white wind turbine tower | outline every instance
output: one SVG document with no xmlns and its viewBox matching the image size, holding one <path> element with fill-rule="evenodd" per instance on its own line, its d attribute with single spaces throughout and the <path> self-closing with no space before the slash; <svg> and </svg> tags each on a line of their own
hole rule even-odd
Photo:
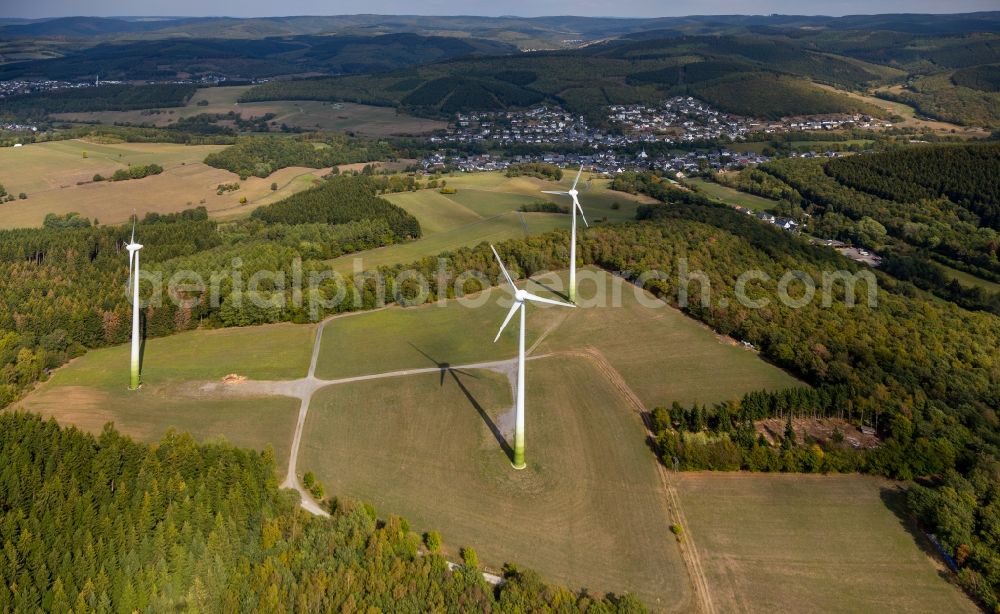
<svg viewBox="0 0 1000 614">
<path fill-rule="evenodd" d="M 525 445 L 524 432 L 525 428 L 524 409 L 525 385 L 525 301 L 531 301 L 568 307 L 575 307 L 575 305 L 537 296 L 515 286 L 495 248 L 491 245 L 493 251 L 504 277 L 510 285 L 514 293 L 514 301 L 494 341 L 496 342 L 516 312 L 520 310 L 520 322 L 518 360 L 518 367 L 515 408 L 514 457 L 511 465 L 516 469 L 522 469 L 526 467 L 524 459 Z"/>
<path fill-rule="evenodd" d="M 130 390 L 137 390 L 140 385 L 140 368 L 139 364 L 140 354 L 139 278 L 139 252 L 144 246 L 135 242 L 135 234 L 136 220 L 133 213 L 133 223 L 131 239 L 125 246 L 129 254 L 129 277 L 127 292 L 131 291 L 132 303 L 132 329 L 131 352 Z"/>
<path fill-rule="evenodd" d="M 585 225 L 589 227 L 582 208 L 578 199 L 579 192 L 576 189 L 582 173 L 583 165 L 581 164 L 579 171 L 569 191 L 543 191 L 543 193 L 559 195 L 569 195 L 572 199 L 572 221 L 570 253 L 570 264 L 569 301 L 575 304 L 576 294 L 576 216 L 578 211 Z"/>
</svg>

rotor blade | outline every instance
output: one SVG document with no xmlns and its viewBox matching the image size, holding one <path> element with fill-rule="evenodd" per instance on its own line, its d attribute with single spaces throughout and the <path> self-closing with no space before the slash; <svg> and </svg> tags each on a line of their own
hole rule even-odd
<svg viewBox="0 0 1000 614">
<path fill-rule="evenodd" d="M 512 279 L 508 273 L 498 253 L 493 245 L 491 243 L 491 248 L 497 260 L 500 267 L 502 273 L 514 291 L 516 292 L 517 289 Z"/>
<path fill-rule="evenodd" d="M 555 305 L 567 307 L 576 307 L 576 305 L 542 297 L 529 293 L 525 293 L 525 298 L 529 300 L 542 303 Z"/>
<path fill-rule="evenodd" d="M 547 191 L 543 190 L 542 193 L 557 195 L 568 195 L 569 193 L 565 191 Z"/>
<path fill-rule="evenodd" d="M 497 341 L 507 325 L 510 321 L 518 309 L 523 306 L 523 302 L 515 300 L 501 326 L 495 338 L 494 342 Z"/>
<path fill-rule="evenodd" d="M 577 199 L 574 199 L 574 205 L 579 212 L 583 221 L 585 225 L 589 228 L 589 224 L 586 219 L 584 212 L 580 203 Z"/>
<path fill-rule="evenodd" d="M 134 209 L 133 214 L 133 222 L 131 238 L 131 243 L 135 243 L 135 238 L 136 218 L 136 214 Z"/>
<path fill-rule="evenodd" d="M 573 183 L 572 189 L 576 189 L 579 180 L 582 174 L 583 166 L 583 164 L 581 164 L 580 168 Z"/>
</svg>

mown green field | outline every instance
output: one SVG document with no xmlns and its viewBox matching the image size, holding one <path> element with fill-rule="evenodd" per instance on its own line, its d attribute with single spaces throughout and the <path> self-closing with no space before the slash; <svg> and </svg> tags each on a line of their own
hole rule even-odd
<svg viewBox="0 0 1000 614">
<path fill-rule="evenodd" d="M 582 306 L 574 311 L 537 347 L 536 353 L 568 351 L 591 347 L 597 349 L 624 379 L 647 407 L 668 406 L 675 401 L 688 405 L 695 403 L 709 404 L 738 398 L 750 390 L 777 389 L 805 385 L 797 379 L 761 359 L 757 354 L 738 345 L 731 339 L 717 335 L 713 331 L 621 279 L 597 269 L 587 268 L 578 271 L 578 303 Z M 607 307 L 587 307 L 589 303 L 607 304 Z M 561 273 L 562 288 L 567 282 Z"/>
<path fill-rule="evenodd" d="M 504 288 L 492 288 L 488 295 L 488 302 L 480 306 L 464 306 L 456 301 L 446 301 L 444 307 L 434 304 L 405 308 L 394 307 L 338 319 L 326 324 L 315 376 L 324 379 L 336 379 L 374 373 L 433 367 L 443 364 L 457 365 L 509 359 L 516 356 L 518 328 L 516 322 L 509 326 L 497 342 L 493 340 L 509 308 L 511 293 Z M 526 342 L 529 348 L 542 333 L 558 323 L 565 314 L 558 312 L 569 308 L 529 306 Z M 527 285 L 534 292 L 542 292 L 540 287 Z"/>
<path fill-rule="evenodd" d="M 576 173 L 566 170 L 562 183 L 550 182 L 528 177 L 509 178 L 498 172 L 458 173 L 446 177 L 447 185 L 458 189 L 456 194 L 441 194 L 437 189 L 387 195 L 387 199 L 407 210 L 420 221 L 424 236 L 418 241 L 375 249 L 348 255 L 331 261 L 331 266 L 342 274 L 354 270 L 358 258 L 364 270 L 380 266 L 406 263 L 462 247 L 472 247 L 484 241 L 495 242 L 539 234 L 562 228 L 568 229 L 571 221 L 568 215 L 540 213 L 521 213 L 517 210 L 523 205 L 545 201 L 568 205 L 568 197 L 542 194 L 542 190 L 563 190 L 569 188 Z M 640 195 L 636 196 L 610 190 L 606 179 L 594 179 L 579 197 L 588 220 L 592 224 L 634 219 L 637 207 L 652 200 Z M 585 172 L 580 187 L 586 186 L 590 175 Z"/>
<path fill-rule="evenodd" d="M 276 397 L 224 398 L 203 394 L 199 388 L 201 382 L 216 381 L 230 373 L 261 379 L 290 379 L 306 375 L 315 326 L 282 324 L 259 327 L 189 332 L 147 342 L 143 358 L 143 387 L 138 391 L 128 391 L 129 346 L 125 345 L 92 351 L 55 372 L 52 378 L 28 395 L 18 406 L 92 432 L 100 432 L 106 422 L 114 422 L 119 430 L 144 441 L 158 441 L 168 428 L 174 427 L 201 440 L 223 438 L 238 445 L 260 450 L 269 444 L 274 447 L 280 471 L 286 467 L 299 405 L 298 399 Z"/>
<path fill-rule="evenodd" d="M 552 581 L 594 592 L 635 592 L 657 611 L 688 611 L 692 598 L 679 552 L 670 533 L 664 495 L 651 454 L 645 446 L 640 418 L 592 365 L 580 358 L 551 357 L 528 363 L 526 411 L 527 470 L 514 471 L 494 429 L 504 433 L 513 399 L 505 376 L 479 369 L 440 378 L 437 373 L 328 387 L 316 395 L 308 418 L 298 467 L 315 472 L 331 493 L 372 502 L 380 515 L 403 514 L 417 531 L 440 530 L 452 557 L 460 546 L 474 546 L 482 563 L 496 570 L 506 561 L 533 568 Z"/>
<path fill-rule="evenodd" d="M 689 526 L 685 528 L 695 539 L 718 612 L 976 612 L 977 608 L 956 586 L 949 584 L 928 554 L 922 551 L 905 520 L 893 512 L 904 503 L 896 484 L 879 478 L 853 475 L 818 476 L 729 473 L 682 473 L 675 479 Z"/>
<path fill-rule="evenodd" d="M 777 201 L 742 192 L 732 188 L 699 178 L 684 179 L 684 183 L 696 187 L 700 192 L 713 199 L 729 205 L 737 205 L 758 211 L 764 211 L 772 209 L 778 205 Z"/>
</svg>

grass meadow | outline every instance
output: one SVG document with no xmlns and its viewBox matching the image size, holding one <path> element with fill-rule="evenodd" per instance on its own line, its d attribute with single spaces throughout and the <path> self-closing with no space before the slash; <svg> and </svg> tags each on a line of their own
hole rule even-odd
<svg viewBox="0 0 1000 614">
<path fill-rule="evenodd" d="M 113 422 L 120 431 L 144 441 L 157 441 L 171 427 L 190 433 L 198 440 L 210 440 L 222 437 L 235 444 L 259 450 L 269 444 L 274 447 L 280 471 L 286 467 L 299 405 L 298 399 L 275 397 L 208 398 L 198 393 L 198 383 L 221 378 L 230 373 L 261 379 L 290 379 L 304 376 L 307 372 L 315 326 L 280 324 L 259 327 L 188 332 L 147 342 L 143 357 L 143 387 L 137 391 L 128 391 L 129 346 L 125 345 L 91 351 L 55 372 L 50 380 L 41 384 L 17 405 L 22 408 L 92 432 L 100 432 L 106 422 Z"/>
<path fill-rule="evenodd" d="M 686 184 L 697 187 L 700 192 L 712 199 L 731 205 L 737 205 L 757 211 L 765 211 L 777 207 L 777 201 L 742 192 L 735 189 L 699 178 L 690 178 L 683 180 Z"/>
<path fill-rule="evenodd" d="M 426 190 L 388 195 L 387 199 L 410 212 L 420 221 L 424 236 L 417 241 L 384 247 L 348 255 L 331 261 L 331 267 L 342 273 L 351 272 L 357 265 L 366 270 L 386 265 L 406 263 L 463 247 L 471 247 L 485 241 L 494 242 L 540 234 L 559 229 L 568 229 L 571 221 L 568 215 L 543 213 L 522 213 L 517 210 L 523 205 L 545 201 L 568 205 L 568 197 L 542 194 L 542 190 L 569 189 L 575 174 L 567 170 L 561 183 L 526 177 L 508 178 L 501 172 L 459 173 L 446 177 L 447 186 L 457 188 L 457 193 L 445 195 L 436 190 Z M 593 224 L 634 219 L 638 205 L 654 201 L 640 195 L 636 196 L 610 190 L 606 179 L 594 179 L 580 197 L 588 221 Z M 585 186 L 589 175 L 585 172 L 580 184 Z"/>
<path fill-rule="evenodd" d="M 897 484 L 871 476 L 720 473 L 682 473 L 675 479 L 689 525 L 686 529 L 696 541 L 718 612 L 769 612 L 792 611 L 846 612 L 977 612 L 976 608 L 957 586 L 949 584 L 933 560 L 920 547 L 906 521 L 895 513 L 903 503 Z"/>
<path fill-rule="evenodd" d="M 312 402 L 298 467 L 315 472 L 331 493 L 372 502 L 380 515 L 403 514 L 417 531 L 441 530 L 449 554 L 456 557 L 459 546 L 474 546 L 482 564 L 497 570 L 506 561 L 532 568 L 551 581 L 597 593 L 633 591 L 657 611 L 687 611 L 692 599 L 678 549 L 673 543 L 662 487 L 651 454 L 645 446 L 640 418 L 592 365 L 580 358 L 552 357 L 530 362 L 527 369 L 526 435 L 528 468 L 515 472 L 497 434 L 510 422 L 511 390 L 505 375 L 478 370 L 440 376 L 436 373 L 334 386 L 319 392 Z"/>
<path fill-rule="evenodd" d="M 134 209 L 140 217 L 149 212 L 169 213 L 204 205 L 214 217 L 246 216 L 254 207 L 272 202 L 308 188 L 329 170 L 292 167 L 279 170 L 265 178 L 252 177 L 242 182 L 235 173 L 202 164 L 206 155 L 224 147 L 137 143 L 103 144 L 77 139 L 28 145 L 17 148 L 0 148 L 0 182 L 13 194 L 25 192 L 29 198 L 0 204 L 0 228 L 32 227 L 41 225 L 46 214 L 75 212 L 106 225 L 126 222 Z M 95 173 L 107 177 L 130 164 L 144 164 L 159 163 L 164 169 L 163 173 L 141 179 L 112 182 L 91 182 Z M 215 190 L 219 184 L 235 182 L 241 185 L 239 190 L 218 195 Z M 276 192 L 269 189 L 272 183 L 279 184 Z M 246 205 L 238 202 L 244 197 L 248 198 Z"/>
</svg>

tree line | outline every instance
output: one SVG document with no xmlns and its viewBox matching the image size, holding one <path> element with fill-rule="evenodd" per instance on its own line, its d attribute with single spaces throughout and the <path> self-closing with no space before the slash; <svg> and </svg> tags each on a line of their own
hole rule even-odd
<svg viewBox="0 0 1000 614">
<path fill-rule="evenodd" d="M 972 312 L 930 296 L 913 285 L 878 271 L 878 306 L 871 308 L 860 294 L 853 309 L 844 305 L 842 292 L 828 309 L 814 303 L 795 310 L 774 300 L 762 309 L 747 309 L 731 293 L 737 275 L 749 266 L 769 273 L 771 280 L 760 284 L 773 296 L 775 282 L 786 269 L 802 270 L 819 280 L 822 269 L 856 272 L 862 267 L 830 250 L 720 205 L 697 201 L 700 197 L 665 188 L 658 193 L 670 204 L 645 206 L 638 213 L 648 224 L 590 229 L 584 233 L 583 260 L 617 271 L 674 270 L 678 257 L 687 257 L 689 269 L 705 271 L 715 298 L 722 292 L 728 306 L 692 304 L 684 310 L 719 332 L 754 344 L 764 357 L 816 387 L 813 393 L 768 393 L 710 410 L 701 407 L 702 420 L 669 418 L 659 411 L 657 446 L 662 456 L 677 457 L 689 468 L 813 471 L 864 471 L 901 479 L 922 478 L 924 486 L 910 491 L 911 508 L 927 531 L 941 536 L 944 549 L 959 562 L 959 580 L 968 591 L 993 610 L 1000 587 L 1000 543 L 991 536 L 996 493 L 1000 491 L 1000 442 L 994 414 L 1000 403 L 997 346 L 1000 335 L 1000 317 Z M 796 441 L 787 433 L 777 446 L 753 437 L 748 423 L 762 417 L 801 415 L 845 416 L 853 423 L 874 426 L 882 442 L 877 449 L 853 451 L 841 446 Z M 676 305 L 676 281 L 651 281 L 650 290 Z M 655 176 L 647 176 L 639 185 L 658 186 Z M 959 496 L 956 485 L 969 494 Z"/>
<path fill-rule="evenodd" d="M 105 613 L 143 611 L 268 612 L 323 611 L 475 611 L 645 612 L 643 605 L 631 595 L 598 598 L 543 583 L 534 571 L 505 566 L 505 583 L 494 589 L 481 578 L 473 548 L 465 548 L 464 567 L 451 571 L 442 555 L 423 551 L 420 538 L 401 517 L 378 518 L 372 506 L 338 499 L 326 519 L 300 511 L 296 494 L 278 489 L 273 449 L 249 452 L 224 443 L 198 444 L 188 435 L 169 431 L 157 445 L 140 444 L 118 433 L 109 423 L 97 437 L 24 412 L 2 412 L 0 420 L 0 612 Z"/>
</svg>

